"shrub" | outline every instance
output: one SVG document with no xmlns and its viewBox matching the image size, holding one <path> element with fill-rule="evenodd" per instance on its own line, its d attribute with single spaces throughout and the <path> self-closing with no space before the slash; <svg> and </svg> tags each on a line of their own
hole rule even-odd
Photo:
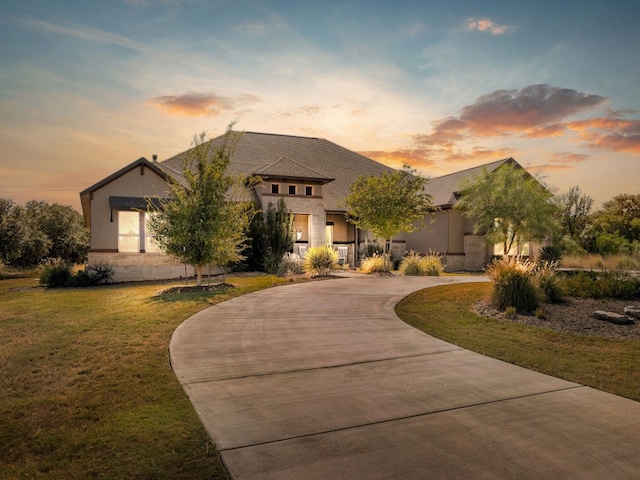
<svg viewBox="0 0 640 480">
<path fill-rule="evenodd" d="M 544 308 L 540 307 L 538 307 L 535 311 L 534 313 L 537 318 L 540 319 L 545 319 L 546 317 L 546 311 Z"/>
<path fill-rule="evenodd" d="M 91 285 L 97 285 L 106 284 L 112 281 L 113 273 L 113 268 L 109 265 L 105 263 L 99 263 L 97 264 L 89 265 L 86 270 L 87 275 L 89 276 Z"/>
<path fill-rule="evenodd" d="M 70 264 L 58 258 L 47 260 L 42 266 L 39 278 L 39 283 L 50 288 L 57 288 L 68 287 L 72 285 L 74 278 L 72 267 Z"/>
<path fill-rule="evenodd" d="M 428 256 L 423 256 L 413 251 L 410 252 L 403 258 L 399 269 L 402 274 L 409 276 L 439 276 L 444 270 L 440 255 L 431 252 Z"/>
<path fill-rule="evenodd" d="M 630 250 L 631 246 L 627 240 L 627 239 L 621 236 L 609 233 L 605 233 L 597 237 L 596 242 L 596 247 L 598 252 L 604 255 L 613 254 L 624 253 Z"/>
<path fill-rule="evenodd" d="M 262 259 L 262 263 L 263 269 L 265 273 L 273 274 L 277 272 L 279 268 L 281 260 L 282 259 L 281 254 L 275 253 L 266 253 Z"/>
<path fill-rule="evenodd" d="M 486 268 L 486 272 L 492 280 L 493 285 L 492 298 L 492 302 L 496 308 L 503 310 L 511 306 L 523 311 L 534 311 L 538 306 L 539 301 L 533 277 L 533 273 L 535 265 L 528 261 L 522 261 L 516 258 L 510 257 L 503 257 L 503 258 L 495 260 Z"/>
<path fill-rule="evenodd" d="M 72 265 L 58 258 L 49 260 L 42 265 L 39 280 L 40 284 L 45 285 L 50 288 L 79 287 L 86 287 L 109 283 L 113 276 L 113 271 L 112 267 L 106 264 L 97 264 L 88 266 L 85 270 L 80 270 L 74 274 Z"/>
<path fill-rule="evenodd" d="M 635 278 L 624 272 L 616 271 L 612 272 L 606 271 L 597 273 L 592 271 L 588 272 L 581 271 L 575 274 L 566 275 L 561 282 L 569 295 L 580 297 L 601 298 L 613 298 L 628 299 L 640 296 L 640 279 Z"/>
<path fill-rule="evenodd" d="M 298 255 L 290 253 L 286 253 L 282 258 L 279 266 L 277 271 L 277 275 L 281 277 L 286 277 L 302 275 L 304 273 L 303 270 L 302 261 Z"/>
<path fill-rule="evenodd" d="M 337 268 L 338 264 L 338 253 L 330 247 L 324 246 L 317 246 L 308 249 L 302 263 L 302 267 L 304 272 L 311 276 L 316 276 L 327 275 Z"/>
<path fill-rule="evenodd" d="M 360 256 L 363 260 L 384 254 L 382 247 L 376 242 L 367 242 L 361 247 Z"/>
<path fill-rule="evenodd" d="M 539 262 L 557 262 L 559 263 L 563 255 L 563 251 L 559 246 L 553 245 L 547 245 L 539 248 Z"/>
<path fill-rule="evenodd" d="M 385 273 L 385 254 L 374 254 L 374 255 L 365 259 L 361 262 L 360 269 L 361 272 L 366 274 L 377 273 Z"/>
<path fill-rule="evenodd" d="M 553 303 L 558 303 L 563 300 L 564 294 L 557 272 L 558 262 L 548 261 L 547 262 L 539 263 L 535 270 L 535 282 L 544 300 Z"/>
</svg>

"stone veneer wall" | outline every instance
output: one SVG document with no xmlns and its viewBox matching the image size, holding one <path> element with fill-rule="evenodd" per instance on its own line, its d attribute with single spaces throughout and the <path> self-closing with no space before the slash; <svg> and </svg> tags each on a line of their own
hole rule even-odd
<svg viewBox="0 0 640 480">
<path fill-rule="evenodd" d="M 110 265 L 113 269 L 114 274 L 112 281 L 117 282 L 173 279 L 184 278 L 185 274 L 185 268 L 184 264 L 167 255 L 159 253 L 129 253 L 107 252 L 88 252 L 88 265 L 101 263 Z M 186 270 L 188 278 L 195 275 L 194 268 L 188 265 Z M 222 273 L 221 269 L 214 267 L 212 274 Z"/>
<path fill-rule="evenodd" d="M 476 235 L 464 235 L 464 242 L 465 264 L 464 269 L 470 271 L 479 270 L 483 270 L 487 264 L 487 247 L 484 236 Z"/>
</svg>

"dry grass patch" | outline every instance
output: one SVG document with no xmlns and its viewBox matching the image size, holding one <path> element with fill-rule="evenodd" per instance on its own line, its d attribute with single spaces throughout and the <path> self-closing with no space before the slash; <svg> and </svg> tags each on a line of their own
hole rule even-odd
<svg viewBox="0 0 640 480">
<path fill-rule="evenodd" d="M 562 333 L 512 322 L 479 316 L 471 311 L 473 304 L 490 295 L 491 285 L 487 283 L 442 286 L 426 289 L 408 296 L 397 305 L 396 312 L 407 323 L 433 336 L 476 352 L 530 369 L 635 400 L 640 402 L 640 341 L 613 339 Z"/>
<path fill-rule="evenodd" d="M 208 437 L 169 365 L 168 346 L 172 333 L 179 324 L 198 311 L 229 298 L 289 281 L 271 276 L 226 279 L 235 289 L 209 292 L 156 295 L 167 284 L 123 285 L 77 289 L 49 290 L 33 287 L 38 283 L 33 279 L 0 280 L 0 363 L 3 367 L 0 381 L 0 478 L 36 478 L 59 479 L 120 478 L 223 479 L 226 474 Z"/>
</svg>

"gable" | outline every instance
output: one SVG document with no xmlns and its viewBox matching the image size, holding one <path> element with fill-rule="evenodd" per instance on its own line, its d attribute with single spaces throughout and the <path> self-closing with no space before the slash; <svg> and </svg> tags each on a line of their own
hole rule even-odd
<svg viewBox="0 0 640 480">
<path fill-rule="evenodd" d="M 84 190 L 80 193 L 81 205 L 86 226 L 91 229 L 92 203 L 94 196 L 101 195 L 108 199 L 110 197 L 141 197 L 145 195 L 162 194 L 162 192 L 156 192 L 152 190 L 165 189 L 168 176 L 164 170 L 156 163 L 149 162 L 146 158 L 142 157 Z M 140 182 L 140 177 L 144 178 L 145 182 Z M 109 204 L 108 200 L 105 205 Z"/>
<path fill-rule="evenodd" d="M 430 179 L 425 190 L 432 196 L 433 205 L 442 208 L 450 208 L 457 200 L 457 195 L 463 182 L 467 181 L 481 174 L 485 169 L 491 173 L 503 165 L 509 163 L 518 164 L 512 157 L 500 160 L 443 176 Z"/>
</svg>

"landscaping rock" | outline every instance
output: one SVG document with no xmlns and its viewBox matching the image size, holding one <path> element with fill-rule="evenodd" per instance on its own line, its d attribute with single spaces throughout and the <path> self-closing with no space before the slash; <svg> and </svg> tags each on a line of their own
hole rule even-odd
<svg viewBox="0 0 640 480">
<path fill-rule="evenodd" d="M 624 307 L 624 312 L 627 317 L 631 318 L 640 319 L 640 307 L 631 306 L 628 306 Z"/>
<path fill-rule="evenodd" d="M 620 325 L 626 325 L 634 323 L 633 320 L 624 315 L 619 314 L 617 313 L 599 310 L 593 312 L 592 316 L 597 319 Z"/>
</svg>

